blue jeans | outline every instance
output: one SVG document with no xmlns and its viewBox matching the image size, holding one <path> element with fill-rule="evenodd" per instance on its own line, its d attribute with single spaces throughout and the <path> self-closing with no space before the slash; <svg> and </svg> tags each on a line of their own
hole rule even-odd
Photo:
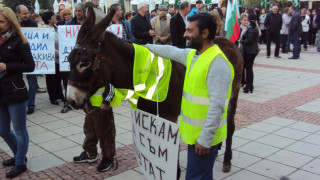
<svg viewBox="0 0 320 180">
<path fill-rule="evenodd" d="M 22 103 L 12 104 L 0 104 L 0 135 L 8 145 L 13 153 L 15 158 L 15 164 L 18 165 L 23 165 L 25 164 L 25 160 L 28 149 L 29 143 L 29 137 L 27 129 L 26 120 L 26 111 L 27 101 L 26 101 Z M 15 133 L 11 130 L 10 125 L 11 120 L 12 121 L 13 127 Z"/>
<path fill-rule="evenodd" d="M 28 81 L 29 89 L 29 94 L 28 103 L 27 107 L 30 108 L 34 109 L 35 107 L 35 98 L 37 87 L 38 89 L 37 75 L 33 75 L 33 74 L 31 75 L 26 75 Z"/>
<path fill-rule="evenodd" d="M 317 32 L 317 51 L 320 51 L 320 29 L 318 29 Z"/>
<path fill-rule="evenodd" d="M 290 38 L 290 41 L 293 45 L 293 57 L 296 58 L 300 58 L 300 44 L 299 37 L 300 37 L 298 33 L 299 32 L 296 32 L 292 33 L 290 36 L 289 34 Z"/>
<path fill-rule="evenodd" d="M 216 156 L 218 149 L 218 145 L 214 146 L 212 146 L 208 155 L 203 156 L 199 156 L 195 154 L 195 145 L 188 145 L 188 157 L 186 175 L 186 180 L 212 180 L 213 178 L 213 168 L 216 157 Z"/>
</svg>

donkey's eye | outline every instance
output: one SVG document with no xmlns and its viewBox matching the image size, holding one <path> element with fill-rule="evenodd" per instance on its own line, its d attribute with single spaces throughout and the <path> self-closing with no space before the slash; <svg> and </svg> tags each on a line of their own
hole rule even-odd
<svg viewBox="0 0 320 180">
<path fill-rule="evenodd" d="M 89 66 L 91 63 L 87 62 L 83 62 L 81 63 L 80 64 L 80 68 L 84 68 Z"/>
</svg>

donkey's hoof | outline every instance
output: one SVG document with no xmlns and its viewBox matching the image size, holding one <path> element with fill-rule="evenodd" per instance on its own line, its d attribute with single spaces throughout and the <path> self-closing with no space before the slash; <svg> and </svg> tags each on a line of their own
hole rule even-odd
<svg viewBox="0 0 320 180">
<path fill-rule="evenodd" d="M 225 173 L 226 173 L 230 172 L 231 168 L 231 165 L 223 165 L 223 167 L 222 171 Z"/>
</svg>

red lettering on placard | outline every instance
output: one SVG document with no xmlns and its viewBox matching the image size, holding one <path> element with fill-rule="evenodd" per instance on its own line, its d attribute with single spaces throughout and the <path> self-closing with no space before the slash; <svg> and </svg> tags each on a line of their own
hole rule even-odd
<svg viewBox="0 0 320 180">
<path fill-rule="evenodd" d="M 48 65 L 47 67 L 46 62 L 40 61 L 35 61 L 35 70 L 44 70 L 44 69 L 48 70 Z"/>
<path fill-rule="evenodd" d="M 72 35 L 71 32 L 71 27 L 66 27 L 66 38 L 68 38 L 68 34 L 70 35 L 70 39 Z"/>
<path fill-rule="evenodd" d="M 118 26 L 117 33 L 117 35 L 120 35 L 120 26 Z"/>
</svg>

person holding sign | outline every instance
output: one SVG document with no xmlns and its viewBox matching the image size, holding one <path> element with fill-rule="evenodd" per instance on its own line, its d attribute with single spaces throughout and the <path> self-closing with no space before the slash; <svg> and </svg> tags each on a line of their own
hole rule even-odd
<svg viewBox="0 0 320 180">
<path fill-rule="evenodd" d="M 26 120 L 28 95 L 28 91 L 22 77 L 22 73 L 34 71 L 35 65 L 27 39 L 22 32 L 18 21 L 13 11 L 9 8 L 5 7 L 0 9 L 0 73 L 1 74 L 0 81 L 0 134 L 11 150 L 14 156 L 13 158 L 3 161 L 3 166 L 14 166 L 6 175 L 7 178 L 13 178 L 28 170 L 27 169 L 26 164 L 26 156 L 29 145 L 29 137 L 27 129 Z M 10 125 L 12 121 L 14 132 L 11 130 Z"/>
<path fill-rule="evenodd" d="M 216 25 L 213 17 L 206 13 L 198 13 L 190 17 L 184 36 L 187 40 L 187 44 L 191 49 L 181 49 L 167 45 L 154 45 L 148 44 L 144 46 L 155 54 L 165 58 L 180 62 L 186 66 L 186 73 L 184 83 L 182 100 L 179 132 L 183 141 L 188 144 L 188 158 L 186 174 L 186 179 L 194 180 L 197 179 L 213 179 L 213 169 L 214 163 L 218 149 L 218 144 L 225 140 L 227 136 L 227 125 L 226 121 L 228 101 L 230 99 L 234 74 L 234 70 L 232 65 L 218 46 L 213 44 L 216 32 Z"/>
</svg>

